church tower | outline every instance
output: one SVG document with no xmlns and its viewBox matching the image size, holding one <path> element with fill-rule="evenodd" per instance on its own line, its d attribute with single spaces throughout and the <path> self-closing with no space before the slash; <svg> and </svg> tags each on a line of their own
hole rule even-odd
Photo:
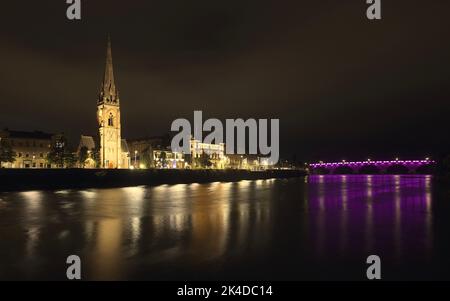
<svg viewBox="0 0 450 301">
<path fill-rule="evenodd" d="M 106 56 L 106 66 L 103 80 L 97 103 L 97 117 L 99 126 L 100 148 L 100 168 L 122 168 L 121 159 L 122 154 L 121 145 L 121 128 L 119 92 L 115 85 L 113 70 L 111 43 L 108 37 L 107 53 Z"/>
</svg>

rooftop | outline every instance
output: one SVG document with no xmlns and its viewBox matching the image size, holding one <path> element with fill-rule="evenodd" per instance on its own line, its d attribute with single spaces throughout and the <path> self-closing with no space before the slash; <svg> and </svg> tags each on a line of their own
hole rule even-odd
<svg viewBox="0 0 450 301">
<path fill-rule="evenodd" d="M 40 131 L 34 131 L 30 132 L 26 131 L 21 131 L 9 130 L 7 129 L 3 131 L 6 132 L 10 138 L 29 139 L 49 140 L 51 140 L 54 134 L 47 133 Z"/>
</svg>

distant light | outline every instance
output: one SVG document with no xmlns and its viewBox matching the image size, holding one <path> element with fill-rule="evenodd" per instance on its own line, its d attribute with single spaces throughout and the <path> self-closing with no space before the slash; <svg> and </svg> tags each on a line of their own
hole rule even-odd
<svg viewBox="0 0 450 301">
<path fill-rule="evenodd" d="M 372 160 L 369 158 L 366 160 L 370 162 Z"/>
<path fill-rule="evenodd" d="M 130 169 L 133 170 L 134 168 L 134 166 L 130 166 Z"/>
<path fill-rule="evenodd" d="M 398 161 L 400 159 L 398 157 L 394 160 Z"/>
<path fill-rule="evenodd" d="M 426 161 L 429 161 L 431 159 L 428 157 L 427 156 Z"/>
</svg>

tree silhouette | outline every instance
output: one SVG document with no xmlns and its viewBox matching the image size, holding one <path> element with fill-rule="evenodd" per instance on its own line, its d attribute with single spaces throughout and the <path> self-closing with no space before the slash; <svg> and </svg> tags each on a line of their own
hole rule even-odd
<svg viewBox="0 0 450 301">
<path fill-rule="evenodd" d="M 164 152 L 161 152 L 160 157 L 160 159 L 162 167 L 166 167 L 167 162 L 166 157 L 167 159 L 167 155 L 166 152 L 162 151 Z"/>
<path fill-rule="evenodd" d="M 54 164 L 58 166 L 59 167 L 63 167 L 64 165 L 64 147 L 58 142 L 53 145 L 51 150 L 48 154 L 47 156 L 47 160 L 49 164 Z"/>
<path fill-rule="evenodd" d="M 89 156 L 88 153 L 88 148 L 86 146 L 82 146 L 84 147 L 81 147 L 78 155 L 78 162 L 83 169 L 85 167 L 85 163 Z"/>
<path fill-rule="evenodd" d="M 77 156 L 73 153 L 65 153 L 64 156 L 64 166 L 67 168 L 71 168 L 75 167 L 76 164 L 78 160 Z"/>
<path fill-rule="evenodd" d="M 139 157 L 140 164 L 142 164 L 146 167 L 144 168 L 150 168 L 152 164 L 152 155 L 151 157 L 152 152 L 150 147 L 146 147 L 141 153 Z"/>
<path fill-rule="evenodd" d="M 202 153 L 199 158 L 200 164 L 200 166 L 204 168 L 208 168 L 208 167 L 212 166 L 212 161 L 211 163 L 210 157 L 207 153 L 203 152 Z"/>
<path fill-rule="evenodd" d="M 13 151 L 11 146 L 8 140 L 0 138 L 0 167 L 3 162 L 9 163 L 13 163 L 15 161 L 16 153 Z"/>
<path fill-rule="evenodd" d="M 47 156 L 47 163 L 54 164 L 61 168 L 64 168 L 64 166 L 73 167 L 77 161 L 77 157 L 67 149 L 67 141 L 65 137 L 59 137 L 54 143 L 50 151 Z"/>
</svg>

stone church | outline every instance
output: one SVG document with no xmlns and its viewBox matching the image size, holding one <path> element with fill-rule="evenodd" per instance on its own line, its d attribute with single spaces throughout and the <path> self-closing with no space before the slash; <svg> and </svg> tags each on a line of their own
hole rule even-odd
<svg viewBox="0 0 450 301">
<path fill-rule="evenodd" d="M 111 44 L 110 39 L 108 40 L 106 59 L 106 65 L 103 80 L 97 102 L 97 118 L 99 129 L 99 162 L 98 167 L 111 169 L 130 168 L 130 156 L 126 140 L 121 138 L 121 126 L 120 101 L 119 92 L 115 84 L 113 68 Z M 86 136 L 82 136 L 78 150 L 83 146 L 92 152 L 92 143 L 87 143 L 88 145 L 83 144 L 94 139 L 86 139 Z"/>
</svg>

